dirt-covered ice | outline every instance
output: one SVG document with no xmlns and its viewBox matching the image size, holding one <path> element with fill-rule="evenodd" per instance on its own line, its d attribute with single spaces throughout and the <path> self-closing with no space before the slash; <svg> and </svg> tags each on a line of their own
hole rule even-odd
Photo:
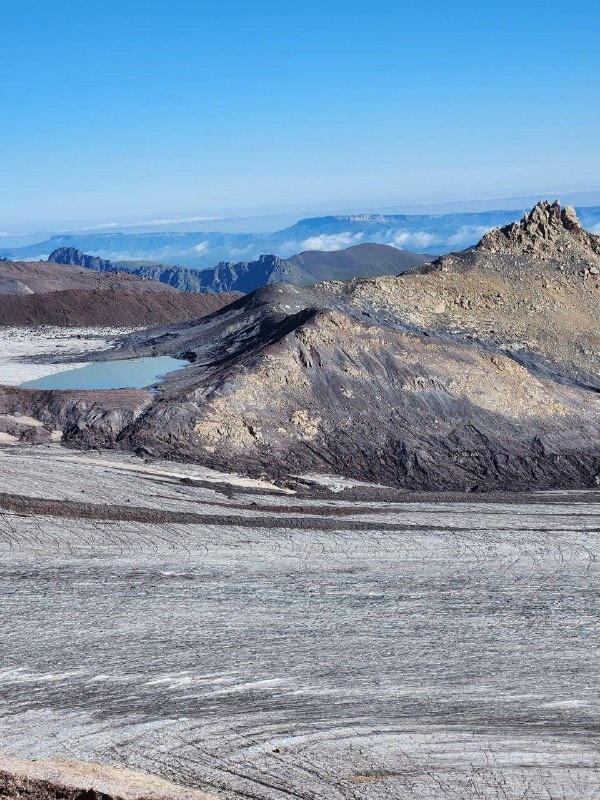
<svg viewBox="0 0 600 800">
<path fill-rule="evenodd" d="M 140 770 L 226 798 L 318 800 L 591 800 L 598 797 L 599 639 L 600 494 L 552 493 L 487 499 L 470 495 L 441 499 L 407 496 L 403 502 L 360 500 L 358 486 L 331 494 L 319 487 L 286 495 L 199 471 L 190 476 L 188 464 L 147 463 L 130 455 L 67 453 L 56 447 L 4 448 L 0 454 L 0 741 L 6 754 L 21 758 L 73 758 Z"/>
</svg>

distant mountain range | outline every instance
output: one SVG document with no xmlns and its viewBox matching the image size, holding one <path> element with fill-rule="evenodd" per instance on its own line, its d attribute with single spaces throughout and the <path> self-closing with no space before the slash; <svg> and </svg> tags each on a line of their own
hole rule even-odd
<svg viewBox="0 0 600 800">
<path fill-rule="evenodd" d="M 113 262 L 83 253 L 74 247 L 59 248 L 49 255 L 49 261 L 66 265 L 75 265 L 99 272 L 126 272 L 138 277 L 160 282 L 187 292 L 221 293 L 234 291 L 247 293 L 267 284 L 279 282 L 301 285 L 309 285 L 328 280 L 347 280 L 357 277 L 369 277 L 383 275 L 397 275 L 431 260 L 429 256 L 408 252 L 388 245 L 370 244 L 362 244 L 332 252 L 308 251 L 284 260 L 274 255 L 261 255 L 257 260 L 234 263 L 222 262 L 212 269 L 199 271 L 178 267 L 130 262 Z"/>
<path fill-rule="evenodd" d="M 253 262 L 263 253 L 276 253 L 282 260 L 306 250 L 333 251 L 368 242 L 383 244 L 436 255 L 474 245 L 488 229 L 518 220 L 526 209 L 428 215 L 368 214 L 345 216 L 327 216 L 304 219 L 285 229 L 269 233 L 196 232 L 174 232 L 62 234 L 25 247 L 0 250 L 0 254 L 15 260 L 46 260 L 51 252 L 61 247 L 74 247 L 84 252 L 115 262 L 138 260 L 178 265 L 198 269 L 211 268 L 219 262 Z M 577 208 L 582 224 L 592 232 L 600 232 L 600 206 Z"/>
</svg>

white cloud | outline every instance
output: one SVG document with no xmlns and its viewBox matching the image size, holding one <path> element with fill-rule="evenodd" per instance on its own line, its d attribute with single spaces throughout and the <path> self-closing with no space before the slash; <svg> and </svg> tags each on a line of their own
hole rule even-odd
<svg viewBox="0 0 600 800">
<path fill-rule="evenodd" d="M 271 252 L 270 250 L 262 248 L 257 249 L 256 245 L 252 244 L 238 247 L 228 246 L 227 249 L 226 258 L 232 261 L 257 260 L 261 253 Z"/>
<path fill-rule="evenodd" d="M 591 228 L 591 232 L 597 235 L 600 235 L 600 223 L 598 223 Z"/>
<path fill-rule="evenodd" d="M 174 226 L 193 223 L 212 222 L 223 219 L 223 217 L 211 216 L 196 216 L 192 217 L 171 219 L 159 219 L 143 221 L 123 223 L 114 222 L 102 223 L 81 227 L 75 231 L 72 229 L 64 229 L 56 232 L 61 233 L 86 232 L 120 229 L 118 230 L 122 230 L 145 227 L 161 227 Z"/>
<path fill-rule="evenodd" d="M 323 234 L 318 236 L 310 237 L 301 243 L 301 250 L 311 250 L 334 251 L 346 248 L 360 243 L 365 234 L 361 232 L 353 234 L 349 232 L 344 232 L 337 234 Z"/>
<path fill-rule="evenodd" d="M 41 232 L 33 230 L 22 230 L 17 232 L 11 231 L 0 231 L 0 237 L 7 238 L 12 238 L 17 239 L 30 236 L 37 235 L 41 237 L 45 237 L 48 235 L 47 232 Z"/>
<path fill-rule="evenodd" d="M 453 234 L 446 239 L 445 243 L 449 246 L 458 246 L 460 247 L 469 246 L 478 242 L 484 234 L 493 228 L 493 226 L 486 226 L 466 225 L 461 227 Z"/>
<path fill-rule="evenodd" d="M 95 231 L 107 229 L 112 229 L 120 227 L 118 222 L 109 222 L 81 228 L 81 231 Z M 68 233 L 70 230 L 62 230 L 64 231 L 59 231 L 59 233 Z"/>
<path fill-rule="evenodd" d="M 405 231 L 398 232 L 391 232 L 391 237 L 387 242 L 398 248 L 411 248 L 420 249 L 425 248 L 437 241 L 435 236 L 424 231 L 417 231 L 413 232 Z"/>
<path fill-rule="evenodd" d="M 304 242 L 297 240 L 286 240 L 273 244 L 268 251 L 273 252 L 282 258 L 287 258 L 298 253 L 304 249 Z M 267 250 L 263 251 L 267 253 Z"/>
<path fill-rule="evenodd" d="M 129 223 L 120 227 L 127 228 L 145 226 L 157 226 L 174 225 L 195 223 L 200 222 L 217 221 L 223 219 L 223 217 L 213 216 L 194 216 L 196 217 L 191 217 L 175 219 L 161 219 L 135 223 Z"/>
<path fill-rule="evenodd" d="M 192 248 L 192 250 L 196 253 L 203 253 L 207 251 L 209 247 L 209 243 L 207 241 L 203 241 L 197 245 Z"/>
</svg>

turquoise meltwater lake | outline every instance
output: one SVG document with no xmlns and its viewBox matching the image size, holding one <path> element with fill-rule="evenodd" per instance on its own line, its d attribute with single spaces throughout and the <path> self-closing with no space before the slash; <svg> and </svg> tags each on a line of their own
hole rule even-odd
<svg viewBox="0 0 600 800">
<path fill-rule="evenodd" d="M 161 381 L 167 373 L 182 369 L 190 365 L 188 361 L 166 356 L 131 359 L 92 363 L 77 368 L 46 376 L 21 384 L 22 388 L 30 388 L 48 390 L 88 390 L 142 388 L 151 386 Z"/>
</svg>

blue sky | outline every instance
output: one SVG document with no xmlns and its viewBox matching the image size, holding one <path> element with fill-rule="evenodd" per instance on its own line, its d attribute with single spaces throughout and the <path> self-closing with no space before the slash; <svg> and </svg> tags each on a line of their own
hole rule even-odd
<svg viewBox="0 0 600 800">
<path fill-rule="evenodd" d="M 3 118 L 0 127 L 0 230 L 197 215 L 318 211 L 515 195 L 600 189 L 600 71 L 598 55 L 600 12 L 592 2 L 414 2 L 305 0 L 300 3 L 125 0 L 77 3 L 72 0 L 0 0 L 0 26 L 3 32 L 0 65 L 0 98 Z"/>
</svg>

